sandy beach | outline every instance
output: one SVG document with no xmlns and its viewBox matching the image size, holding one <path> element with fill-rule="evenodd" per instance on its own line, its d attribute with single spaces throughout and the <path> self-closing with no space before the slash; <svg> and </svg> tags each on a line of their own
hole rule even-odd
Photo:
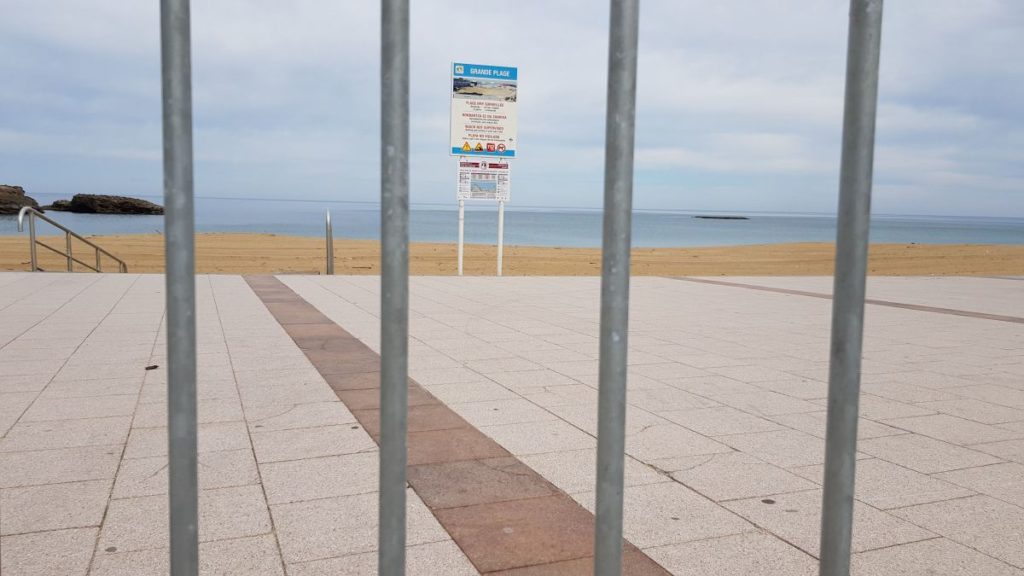
<svg viewBox="0 0 1024 576">
<path fill-rule="evenodd" d="M 829 243 L 782 244 L 699 248 L 638 248 L 633 250 L 633 272 L 637 275 L 831 275 L 835 247 Z M 196 235 L 197 271 L 203 273 L 324 273 L 324 239 L 268 234 L 231 234 L 209 233 Z M 1024 246 L 958 244 L 954 245 L 876 244 L 871 247 L 870 274 L 881 275 L 1024 275 Z M 598 275 L 600 271 L 600 249 L 589 248 L 505 246 L 505 275 Z M 102 247 L 125 260 L 131 272 L 163 272 L 163 236 L 155 234 L 91 237 Z M 335 274 L 379 274 L 379 244 L 374 240 L 335 240 Z M 411 273 L 417 275 L 450 275 L 456 273 L 456 248 L 455 244 L 413 243 L 411 250 Z M 0 271 L 29 270 L 28 242 L 25 236 L 0 237 Z M 469 275 L 494 275 L 497 248 L 492 245 L 466 245 L 465 273 Z M 65 271 L 66 260 L 39 247 L 40 264 L 45 270 Z M 76 242 L 74 253 L 81 261 L 94 262 L 93 250 Z M 40 239 L 54 246 L 63 246 L 63 238 L 49 237 Z M 114 263 L 105 261 L 103 266 L 115 269 Z"/>
</svg>

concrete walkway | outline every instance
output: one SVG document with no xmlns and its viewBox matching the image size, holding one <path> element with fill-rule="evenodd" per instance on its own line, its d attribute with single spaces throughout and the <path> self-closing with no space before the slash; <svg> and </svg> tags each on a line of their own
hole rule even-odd
<svg viewBox="0 0 1024 576">
<path fill-rule="evenodd" d="M 644 555 L 677 574 L 815 575 L 826 386 L 830 282 L 826 279 L 724 278 L 735 286 L 664 278 L 636 278 L 633 285 L 625 537 Z M 0 568 L 6 574 L 166 574 L 166 440 L 163 281 L 161 276 L 6 273 L 0 279 Z M 1024 283 L 1017 278 L 872 279 L 866 333 L 854 575 L 1024 575 L 1024 325 Z M 199 277 L 201 540 L 204 574 L 373 574 L 375 569 L 376 447 L 369 424 L 354 417 L 316 364 L 241 276 Z M 596 421 L 597 278 L 412 278 L 410 374 L 431 396 L 553 487 L 592 510 Z M 278 280 L 373 352 L 379 344 L 377 277 L 282 277 Z M 409 574 L 473 574 L 489 570 L 435 506 L 424 504 L 414 482 L 409 494 Z M 578 569 L 542 572 L 539 567 L 514 573 L 584 573 Z"/>
</svg>

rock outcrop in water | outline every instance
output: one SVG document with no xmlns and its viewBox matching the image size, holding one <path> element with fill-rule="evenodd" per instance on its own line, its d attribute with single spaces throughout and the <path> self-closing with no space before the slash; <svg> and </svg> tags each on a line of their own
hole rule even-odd
<svg viewBox="0 0 1024 576">
<path fill-rule="evenodd" d="M 75 194 L 70 201 L 66 200 L 56 201 L 44 209 L 59 211 L 65 211 L 77 213 L 138 215 L 164 215 L 164 207 L 145 200 L 128 197 L 86 194 Z"/>
<path fill-rule="evenodd" d="M 23 206 L 39 207 L 37 201 L 26 195 L 24 190 L 21 186 L 7 185 L 0 185 L 0 214 L 17 214 Z"/>
</svg>

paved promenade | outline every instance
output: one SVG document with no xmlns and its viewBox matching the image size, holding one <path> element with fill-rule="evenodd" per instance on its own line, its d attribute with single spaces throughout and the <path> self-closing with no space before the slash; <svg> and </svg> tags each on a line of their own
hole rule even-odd
<svg viewBox="0 0 1024 576">
<path fill-rule="evenodd" d="M 627 574 L 816 575 L 824 429 L 831 280 L 826 278 L 734 278 L 683 279 L 644 277 L 633 281 L 626 481 Z M 590 568 L 595 457 L 598 278 L 491 278 L 411 278 L 409 575 L 586 574 Z M 377 486 L 377 396 L 379 279 L 373 277 L 198 277 L 201 554 L 204 574 L 375 574 Z M 0 273 L 0 570 L 4 574 L 132 575 L 167 574 L 166 375 L 163 276 Z M 855 576 L 1024 575 L 1024 278 L 875 278 L 869 282 L 854 541 Z"/>
</svg>

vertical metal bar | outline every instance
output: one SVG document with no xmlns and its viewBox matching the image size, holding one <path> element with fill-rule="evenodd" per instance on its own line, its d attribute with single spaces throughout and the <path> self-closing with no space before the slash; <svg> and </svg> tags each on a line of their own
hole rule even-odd
<svg viewBox="0 0 1024 576">
<path fill-rule="evenodd" d="M 883 0 L 851 0 L 836 252 L 834 282 L 824 481 L 822 512 L 820 571 L 821 576 L 848 576 L 850 562 L 862 346 L 871 198 Z"/>
<path fill-rule="evenodd" d="M 464 200 L 460 199 L 458 206 L 458 246 L 457 250 L 458 254 L 457 258 L 458 262 L 458 275 L 463 276 L 464 244 L 464 225 L 465 215 Z"/>
<path fill-rule="evenodd" d="M 497 256 L 497 276 L 502 276 L 503 266 L 503 246 L 504 224 L 504 201 L 499 201 L 498 212 L 498 233 Z"/>
<path fill-rule="evenodd" d="M 334 275 L 334 258 L 333 235 L 333 231 L 330 212 L 329 209 L 326 213 L 326 275 Z"/>
<path fill-rule="evenodd" d="M 35 214 L 29 211 L 29 220 L 28 218 L 30 241 L 30 259 L 32 271 L 34 272 L 39 270 L 37 255 L 37 247 L 35 223 Z"/>
<path fill-rule="evenodd" d="M 612 0 L 611 5 L 607 103 L 603 244 L 601 292 L 598 428 L 594 575 L 599 576 L 617 576 L 621 574 L 622 556 L 623 482 L 625 429 L 627 349 L 635 113 L 639 0 Z"/>
<path fill-rule="evenodd" d="M 175 576 L 196 576 L 198 572 L 198 509 L 196 421 L 196 346 L 192 123 L 189 0 L 161 0 L 161 38 L 163 121 L 164 194 L 165 208 L 168 372 L 169 510 L 170 534 L 170 575 Z"/>
<path fill-rule="evenodd" d="M 382 115 L 381 170 L 382 219 L 381 306 L 381 413 L 379 520 L 379 574 L 386 576 L 403 576 L 405 571 L 406 513 L 406 450 L 408 375 L 408 329 L 409 321 L 408 292 L 409 146 L 409 0 L 382 0 L 381 111 Z"/>
<path fill-rule="evenodd" d="M 65 232 L 66 242 L 65 240 L 66 248 L 67 268 L 67 272 L 73 272 L 73 266 L 72 245 L 71 236 L 69 232 Z"/>
<path fill-rule="evenodd" d="M 101 263 L 101 253 L 100 251 L 97 247 L 95 251 L 96 271 L 99 272 L 97 273 L 102 272 Z"/>
</svg>

